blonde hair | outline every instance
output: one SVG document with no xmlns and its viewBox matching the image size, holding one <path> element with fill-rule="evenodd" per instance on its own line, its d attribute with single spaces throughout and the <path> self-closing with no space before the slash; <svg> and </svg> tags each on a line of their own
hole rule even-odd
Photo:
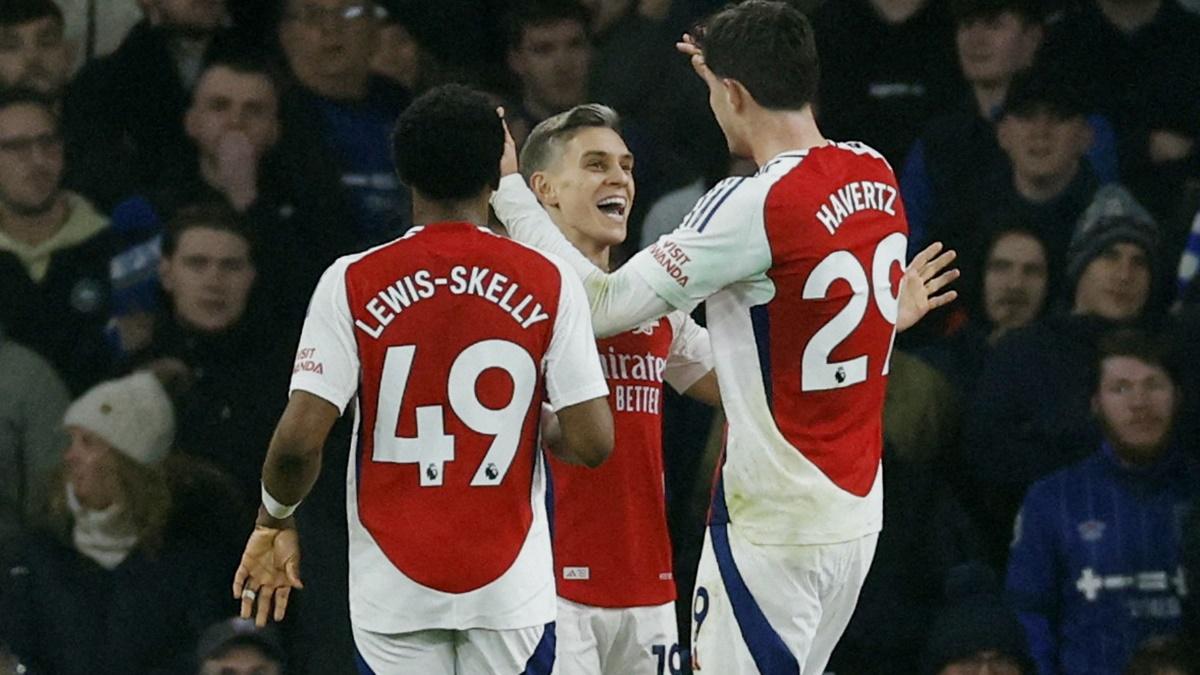
<svg viewBox="0 0 1200 675">
<path fill-rule="evenodd" d="M 162 465 L 142 465 L 110 447 L 109 451 L 114 461 L 119 492 L 115 502 L 122 505 L 134 527 L 138 540 L 138 547 L 152 554 L 160 549 L 164 532 L 172 510 L 172 498 Z M 60 465 L 53 475 L 48 508 L 48 519 L 51 530 L 65 542 L 70 543 L 74 519 L 66 498 L 66 479 L 65 465 Z"/>
</svg>

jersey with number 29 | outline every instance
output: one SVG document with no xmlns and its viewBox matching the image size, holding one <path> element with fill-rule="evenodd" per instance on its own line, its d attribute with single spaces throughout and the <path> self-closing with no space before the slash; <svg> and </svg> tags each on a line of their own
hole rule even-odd
<svg viewBox="0 0 1200 675">
<path fill-rule="evenodd" d="M 352 621 L 362 629 L 389 634 L 428 629 L 512 629 L 540 625 L 554 619 L 555 595 L 545 497 L 545 467 L 537 441 L 541 402 L 548 398 L 555 410 L 606 395 L 582 286 L 568 268 L 529 248 L 466 223 L 442 223 L 412 230 L 397 241 L 336 261 L 318 282 L 303 329 L 291 387 L 310 392 L 343 409 L 357 392 L 355 435 L 347 475 L 347 501 L 350 541 L 350 604 Z"/>
<path fill-rule="evenodd" d="M 786 152 L 765 163 L 755 176 L 725 179 L 704 196 L 679 227 L 628 263 L 665 301 L 686 312 L 705 299 L 714 360 L 729 426 L 725 457 L 718 473 L 712 521 L 734 523 L 748 540 L 760 544 L 822 544 L 846 541 L 880 531 L 882 523 L 881 479 L 882 407 L 898 309 L 897 297 L 907 242 L 907 225 L 892 169 L 878 153 L 861 143 L 831 143 L 804 151 Z"/>
</svg>

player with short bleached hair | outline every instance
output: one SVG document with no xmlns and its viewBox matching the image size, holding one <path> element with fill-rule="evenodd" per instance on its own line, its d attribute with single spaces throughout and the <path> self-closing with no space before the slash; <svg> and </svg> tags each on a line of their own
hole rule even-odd
<svg viewBox="0 0 1200 675">
<path fill-rule="evenodd" d="M 327 270 L 315 290 L 297 352 L 289 402 L 270 445 L 263 472 L 262 507 L 233 583 L 244 617 L 282 620 L 291 591 L 299 586 L 299 547 L 291 514 L 318 477 L 322 445 L 335 419 L 354 400 L 355 432 L 347 473 L 350 567 L 350 613 L 360 672 L 452 674 L 548 674 L 553 664 L 556 610 L 543 456 L 537 446 L 542 400 L 550 401 L 562 429 L 558 457 L 595 467 L 612 451 L 612 422 L 582 289 L 571 271 L 562 263 L 486 230 L 488 197 L 496 183 L 504 133 L 488 97 L 461 86 L 448 85 L 426 92 L 399 117 L 394 136 L 398 174 L 413 190 L 415 228 L 392 242 L 338 260 Z"/>
<path fill-rule="evenodd" d="M 514 237 L 565 256 L 585 282 L 598 335 L 617 333 L 675 309 L 689 311 L 705 300 L 714 358 L 729 429 L 694 594 L 693 666 L 720 675 L 767 672 L 820 674 L 852 613 L 882 525 L 880 465 L 883 401 L 893 336 L 956 295 L 939 292 L 958 272 L 940 273 L 954 258 L 934 245 L 905 267 L 907 227 L 892 167 L 865 144 L 832 142 L 821 135 L 811 109 L 819 72 L 813 32 L 805 16 L 783 1 L 749 0 L 718 12 L 679 44 L 709 88 L 709 103 L 734 155 L 752 158 L 760 168 L 754 176 L 721 181 L 698 202 L 679 228 L 608 275 L 573 250 L 549 223 L 520 178 L 505 177 L 492 203 Z"/>
<path fill-rule="evenodd" d="M 598 470 L 588 471 L 553 460 L 555 569 L 559 600 L 556 671 L 565 675 L 656 675 L 681 668 L 674 604 L 676 596 L 670 541 L 666 520 L 662 447 L 662 407 L 664 382 L 678 391 L 713 405 L 720 404 L 708 335 L 683 312 L 676 311 L 598 342 L 602 368 L 610 389 L 609 406 L 614 418 L 616 444 L 611 458 Z M 618 113 L 600 104 L 582 104 L 544 120 L 533 129 L 521 150 L 521 170 L 539 201 L 566 238 L 598 269 L 609 270 L 611 248 L 624 241 L 634 197 L 633 157 L 621 136 Z"/>
</svg>

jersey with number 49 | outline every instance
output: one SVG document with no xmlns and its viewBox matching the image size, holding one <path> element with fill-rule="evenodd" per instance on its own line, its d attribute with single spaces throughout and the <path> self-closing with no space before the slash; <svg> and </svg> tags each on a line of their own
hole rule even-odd
<svg viewBox="0 0 1200 675">
<path fill-rule="evenodd" d="M 606 395 L 582 285 L 569 269 L 530 248 L 465 223 L 444 223 L 412 230 L 397 241 L 336 261 L 318 283 L 304 324 L 291 387 L 325 398 L 342 410 L 357 393 L 354 444 L 346 474 L 350 546 L 350 602 L 352 622 L 362 629 L 388 634 L 428 629 L 513 629 L 545 624 L 555 617 L 555 592 L 545 500 L 545 469 L 537 441 L 541 402 L 548 398 L 555 410 Z"/>
<path fill-rule="evenodd" d="M 830 143 L 804 151 L 786 152 L 764 164 L 755 176 L 723 180 L 699 201 L 681 226 L 628 263 L 665 301 L 686 312 L 705 299 L 714 360 L 729 426 L 725 457 L 718 475 L 713 522 L 734 522 L 744 537 L 757 544 L 819 544 L 843 542 L 881 530 L 882 407 L 898 308 L 897 297 L 907 242 L 907 225 L 892 169 L 877 152 L 859 143 Z"/>
</svg>

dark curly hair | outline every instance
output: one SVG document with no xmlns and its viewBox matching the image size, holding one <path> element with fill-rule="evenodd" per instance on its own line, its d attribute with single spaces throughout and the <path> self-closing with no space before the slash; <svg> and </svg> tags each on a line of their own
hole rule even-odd
<svg viewBox="0 0 1200 675">
<path fill-rule="evenodd" d="M 423 196 L 439 201 L 461 200 L 477 196 L 487 185 L 495 189 L 499 183 L 499 163 L 503 150 L 504 138 L 502 125 L 493 104 L 486 95 L 462 85 L 448 84 L 431 89 L 416 100 L 402 113 L 397 121 L 393 137 L 393 151 L 398 174 L 401 181 Z"/>
</svg>

